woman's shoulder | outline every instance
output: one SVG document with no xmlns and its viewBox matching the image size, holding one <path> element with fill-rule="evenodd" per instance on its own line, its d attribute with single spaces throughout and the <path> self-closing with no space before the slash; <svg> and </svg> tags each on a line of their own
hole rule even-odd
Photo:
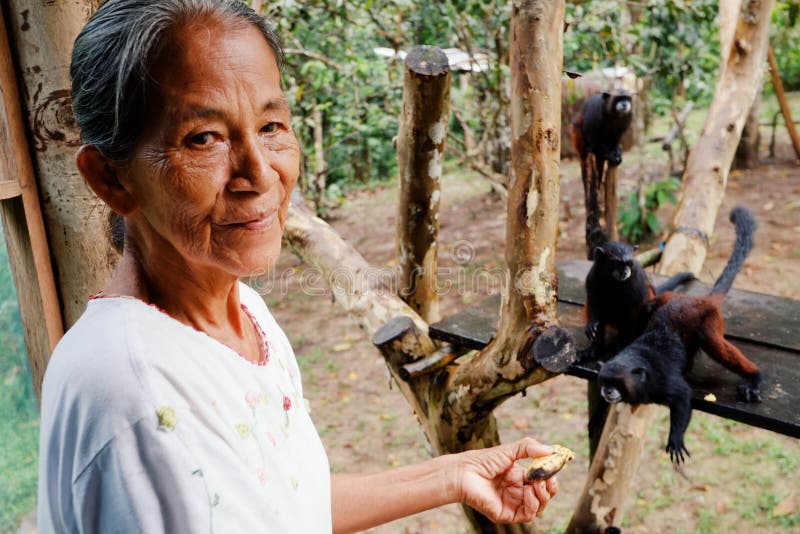
<svg viewBox="0 0 800 534">
<path fill-rule="evenodd" d="M 87 308 L 73 326 L 69 328 L 54 350 L 47 368 L 46 374 L 57 371 L 68 371 L 72 374 L 81 375 L 92 375 L 96 373 L 111 373 L 119 378 L 119 366 L 129 365 L 124 356 L 135 350 L 136 341 L 144 331 L 152 330 L 152 324 L 157 315 L 150 317 L 149 305 L 134 299 L 124 298 L 90 299 Z M 89 376 L 93 379 L 98 376 Z"/>
</svg>

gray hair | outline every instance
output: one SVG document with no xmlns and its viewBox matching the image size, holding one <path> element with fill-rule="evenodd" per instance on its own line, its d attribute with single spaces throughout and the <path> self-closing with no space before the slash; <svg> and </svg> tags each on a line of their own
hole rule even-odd
<svg viewBox="0 0 800 534">
<path fill-rule="evenodd" d="M 279 67 L 282 67 L 284 55 L 279 37 L 268 22 L 240 0 L 107 0 L 89 20 L 76 39 L 74 44 L 70 69 L 74 114 L 81 133 L 81 142 L 96 146 L 106 157 L 121 163 L 128 160 L 145 126 L 145 112 L 148 96 L 154 82 L 149 72 L 159 50 L 174 28 L 188 22 L 210 18 L 229 24 L 249 24 L 260 31 L 273 51 Z"/>
</svg>

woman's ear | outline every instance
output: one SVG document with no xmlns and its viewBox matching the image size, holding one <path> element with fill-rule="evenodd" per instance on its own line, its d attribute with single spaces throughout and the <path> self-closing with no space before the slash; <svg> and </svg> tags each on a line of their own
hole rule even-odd
<svg viewBox="0 0 800 534">
<path fill-rule="evenodd" d="M 92 190 L 113 210 L 122 215 L 129 215 L 136 207 L 136 200 L 121 179 L 122 168 L 103 155 L 98 148 L 92 145 L 83 145 L 79 150 L 76 157 L 77 168 Z"/>
</svg>

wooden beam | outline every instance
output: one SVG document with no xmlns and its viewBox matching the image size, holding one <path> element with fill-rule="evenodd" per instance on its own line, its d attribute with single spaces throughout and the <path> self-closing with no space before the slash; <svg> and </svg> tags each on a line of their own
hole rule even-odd
<svg viewBox="0 0 800 534">
<path fill-rule="evenodd" d="M 20 169 L 19 176 L 24 198 L 32 199 L 37 185 L 41 203 L 41 215 L 47 228 L 47 241 L 44 231 L 31 232 L 32 242 L 42 249 L 49 245 L 58 273 L 56 280 L 65 326 L 71 326 L 85 310 L 89 295 L 101 289 L 110 276 L 117 258 L 106 235 L 107 222 L 104 209 L 77 171 L 74 158 L 81 140 L 71 107 L 69 67 L 73 42 L 89 15 L 100 2 L 96 0 L 61 2 L 31 2 L 27 0 L 8 0 L 4 5 L 8 35 L 15 58 L 2 61 L 5 76 L 10 76 L 3 87 L 20 86 L 17 106 L 21 102 L 26 127 L 13 135 L 14 140 L 27 139 L 30 147 L 20 151 L 31 155 L 36 171 L 36 182 L 32 173 Z M 33 218 L 34 203 L 26 201 L 26 217 Z M 29 197 L 24 193 L 27 188 L 32 192 Z M 17 72 L 12 71 L 11 65 L 16 65 Z"/>
<path fill-rule="evenodd" d="M 13 270 L 35 390 L 39 397 L 44 370 L 52 350 L 63 334 L 63 323 L 42 214 L 20 106 L 19 94 L 4 16 L 0 10 L 0 153 L 5 163 L 0 168 L 0 179 L 12 179 L 16 186 L 16 198 L 10 198 L 3 194 L 2 209 L 3 226 Z M 5 192 L 11 192 L 13 186 L 3 186 Z"/>
<path fill-rule="evenodd" d="M 14 180 L 15 181 L 0 181 L 0 200 L 3 200 L 17 197 L 21 195 L 21 190 L 18 182 Z"/>
</svg>

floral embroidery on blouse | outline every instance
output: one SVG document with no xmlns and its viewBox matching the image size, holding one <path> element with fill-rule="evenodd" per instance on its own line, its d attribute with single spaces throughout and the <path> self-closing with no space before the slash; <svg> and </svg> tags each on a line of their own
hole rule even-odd
<svg viewBox="0 0 800 534">
<path fill-rule="evenodd" d="M 235 429 L 239 435 L 242 439 L 247 439 L 250 435 L 250 428 L 247 424 L 243 423 L 238 423 L 240 424 L 235 425 Z"/>
<path fill-rule="evenodd" d="M 156 410 L 158 421 L 158 430 L 167 432 L 172 431 L 177 423 L 177 415 L 174 409 L 168 406 L 164 406 Z"/>
</svg>

